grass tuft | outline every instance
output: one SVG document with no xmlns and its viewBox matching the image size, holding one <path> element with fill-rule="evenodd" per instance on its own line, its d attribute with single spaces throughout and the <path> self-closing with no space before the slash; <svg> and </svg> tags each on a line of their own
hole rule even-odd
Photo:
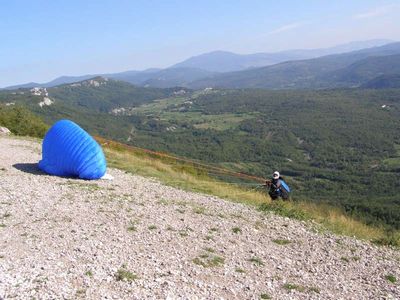
<svg viewBox="0 0 400 300">
<path fill-rule="evenodd" d="M 372 240 L 372 242 L 373 242 L 378 245 L 382 245 L 389 246 L 400 247 L 400 231 L 390 230 L 386 230 L 384 235 Z"/>
<path fill-rule="evenodd" d="M 396 277 L 394 275 L 390 274 L 388 275 L 385 276 L 385 277 L 389 282 L 394 283 L 397 281 Z"/>
<path fill-rule="evenodd" d="M 132 232 L 137 230 L 136 226 L 136 222 L 135 221 L 131 221 L 128 227 L 127 226 L 127 230 Z"/>
<path fill-rule="evenodd" d="M 275 239 L 271 241 L 273 241 L 273 242 L 279 245 L 286 245 L 291 243 L 291 242 L 290 240 L 280 239 Z"/>
<path fill-rule="evenodd" d="M 116 280 L 119 281 L 126 281 L 130 282 L 135 280 L 138 279 L 138 276 L 135 274 L 129 271 L 124 268 L 120 268 L 115 275 Z"/>
<path fill-rule="evenodd" d="M 341 257 L 341 260 L 345 262 L 349 262 L 349 259 L 346 257 Z"/>
<path fill-rule="evenodd" d="M 311 287 L 310 286 L 309 291 L 319 294 L 320 293 L 320 289 L 316 287 Z"/>
<path fill-rule="evenodd" d="M 240 268 L 235 268 L 235 272 L 240 273 L 246 273 L 244 269 Z"/>
<path fill-rule="evenodd" d="M 301 292 L 305 292 L 306 290 L 307 289 L 303 286 L 295 284 L 289 283 L 287 283 L 283 285 L 284 288 L 288 290 L 296 290 Z"/>
<path fill-rule="evenodd" d="M 232 228 L 232 232 L 236 234 L 241 233 L 242 232 L 241 228 L 237 227 L 233 227 L 235 228 Z"/>
<path fill-rule="evenodd" d="M 262 260 L 260 258 L 256 257 L 250 257 L 252 258 L 248 259 L 248 261 L 253 263 L 254 264 L 258 266 L 263 266 L 264 264 Z"/>
<path fill-rule="evenodd" d="M 193 210 L 194 213 L 197 214 L 206 215 L 207 213 L 205 208 L 200 206 L 196 207 L 194 207 Z"/>
<path fill-rule="evenodd" d="M 287 283 L 283 285 L 283 289 L 284 288 L 288 290 L 296 290 L 300 292 L 311 292 L 319 294 L 320 293 L 320 289 L 317 287 L 308 287 L 296 284 L 291 283 Z"/>
<path fill-rule="evenodd" d="M 225 260 L 223 257 L 216 255 L 212 255 L 208 253 L 204 253 L 202 254 L 201 254 L 197 257 L 193 259 L 193 263 L 202 266 L 206 268 L 213 267 L 218 267 L 224 264 Z"/>
<path fill-rule="evenodd" d="M 213 248 L 209 247 L 205 248 L 204 250 L 210 253 L 215 253 L 216 252 Z"/>
<path fill-rule="evenodd" d="M 5 213 L 1 216 L 4 220 L 4 218 L 9 218 L 11 215 L 11 213 L 7 213 L 9 212 Z"/>
</svg>

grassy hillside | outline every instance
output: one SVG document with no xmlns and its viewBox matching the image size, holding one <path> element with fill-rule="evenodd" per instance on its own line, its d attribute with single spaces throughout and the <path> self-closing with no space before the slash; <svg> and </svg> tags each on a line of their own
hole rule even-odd
<svg viewBox="0 0 400 300">
<path fill-rule="evenodd" d="M 348 235 L 370 240 L 378 243 L 398 246 L 400 242 L 399 231 L 387 230 L 380 228 L 366 225 L 362 222 L 346 215 L 344 211 L 336 207 L 304 201 L 286 202 L 278 201 L 272 202 L 264 189 L 244 188 L 238 185 L 219 181 L 207 175 L 206 170 L 202 167 L 176 160 L 166 156 L 149 153 L 136 148 L 130 148 L 124 145 L 100 138 L 98 139 L 106 154 L 109 165 L 133 173 L 156 178 L 169 185 L 192 191 L 205 193 L 253 206 L 262 211 L 272 211 L 281 215 L 302 220 L 311 220 L 320 225 L 319 230 L 330 230 L 336 233 Z"/>
</svg>

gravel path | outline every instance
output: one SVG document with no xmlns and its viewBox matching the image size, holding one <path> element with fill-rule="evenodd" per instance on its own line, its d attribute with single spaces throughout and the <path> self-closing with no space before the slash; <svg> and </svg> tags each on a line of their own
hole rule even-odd
<svg viewBox="0 0 400 300">
<path fill-rule="evenodd" d="M 352 239 L 318 232 L 305 223 L 257 211 L 252 208 L 205 195 L 187 192 L 163 185 L 158 181 L 112 169 L 108 170 L 114 177 L 113 181 L 87 181 L 49 176 L 42 173 L 37 169 L 41 146 L 36 142 L 0 136 L 0 299 L 261 299 L 400 299 L 400 282 L 391 283 L 386 277 L 390 274 L 400 281 L 400 252 Z"/>
</svg>

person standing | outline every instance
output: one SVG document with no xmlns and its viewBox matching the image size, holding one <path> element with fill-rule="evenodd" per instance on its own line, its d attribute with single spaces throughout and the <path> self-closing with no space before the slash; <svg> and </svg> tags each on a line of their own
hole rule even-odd
<svg viewBox="0 0 400 300">
<path fill-rule="evenodd" d="M 272 180 L 268 180 L 265 185 L 269 187 L 269 191 L 268 192 L 272 200 L 276 200 L 280 197 L 285 200 L 289 199 L 289 192 L 287 184 L 286 184 L 278 171 L 275 171 L 272 175 Z"/>
</svg>

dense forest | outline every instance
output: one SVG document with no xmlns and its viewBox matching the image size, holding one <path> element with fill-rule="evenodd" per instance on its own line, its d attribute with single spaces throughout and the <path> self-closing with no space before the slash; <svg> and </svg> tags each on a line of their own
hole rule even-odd
<svg viewBox="0 0 400 300">
<path fill-rule="evenodd" d="M 97 134 L 126 143 L 159 151 L 163 151 L 263 177 L 269 177 L 273 170 L 279 170 L 285 177 L 293 189 L 293 198 L 328 203 L 344 208 L 347 212 L 372 224 L 380 224 L 399 229 L 400 223 L 400 89 L 345 89 L 310 91 L 272 91 L 252 89 L 242 90 L 223 90 L 185 91 L 184 95 L 174 95 L 173 91 L 146 90 L 147 95 L 136 98 L 132 93 L 131 101 L 125 100 L 113 105 L 106 95 L 95 104 L 93 90 L 73 90 L 69 87 L 49 89 L 50 96 L 56 101 L 53 106 L 39 107 L 34 97 L 22 102 L 49 124 L 61 118 L 72 119 L 93 134 Z M 0 101 L 18 101 L 15 95 L 1 93 Z M 116 115 L 111 113 L 112 108 L 128 108 L 123 112 Z"/>
<path fill-rule="evenodd" d="M 132 117 L 131 121 L 138 132 L 132 142 L 141 146 L 175 153 L 213 163 L 219 163 L 232 168 L 261 176 L 269 176 L 274 169 L 280 170 L 294 188 L 294 197 L 306 198 L 315 201 L 324 201 L 343 207 L 350 213 L 374 223 L 385 223 L 400 229 L 400 92 L 396 90 L 375 91 L 371 90 L 291 91 L 243 90 L 245 91 L 228 91 L 203 95 L 193 100 L 191 104 L 172 105 L 163 111 L 154 111 L 145 117 L 140 114 Z"/>
</svg>

